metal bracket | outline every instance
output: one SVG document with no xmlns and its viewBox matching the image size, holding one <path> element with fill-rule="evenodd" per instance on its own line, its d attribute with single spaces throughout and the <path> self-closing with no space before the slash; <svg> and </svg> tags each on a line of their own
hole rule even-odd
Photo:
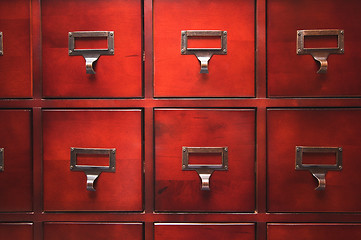
<svg viewBox="0 0 361 240">
<path fill-rule="evenodd" d="M 182 147 L 182 170 L 185 171 L 193 170 L 197 172 L 201 180 L 201 190 L 210 190 L 210 185 L 209 181 L 212 174 L 215 170 L 228 170 L 228 147 Z M 222 164 L 213 164 L 209 165 L 205 164 L 189 164 L 189 153 L 207 153 L 211 154 L 214 153 L 221 153 L 222 159 Z"/>
<path fill-rule="evenodd" d="M 326 73 L 328 65 L 327 59 L 330 54 L 344 54 L 344 30 L 332 29 L 327 29 L 323 30 L 297 30 L 297 54 L 300 55 L 310 54 L 316 61 L 320 63 L 320 67 L 317 73 Z M 338 48 L 304 48 L 304 40 L 305 36 L 338 36 Z"/>
<path fill-rule="evenodd" d="M 4 170 L 4 148 L 0 148 L 0 172 L 3 172 Z"/>
<path fill-rule="evenodd" d="M 4 33 L 0 32 L 0 56 L 4 55 L 3 54 L 3 34 Z"/>
<path fill-rule="evenodd" d="M 86 74 L 95 74 L 96 72 L 94 71 L 93 64 L 98 60 L 101 55 L 114 55 L 114 31 L 79 31 L 77 32 L 69 32 L 68 36 L 69 38 L 68 44 L 69 52 L 69 56 L 83 56 L 86 62 Z M 75 49 L 75 38 L 88 38 L 103 37 L 107 37 L 107 41 L 108 49 Z"/>
<path fill-rule="evenodd" d="M 342 147 L 312 147 L 296 146 L 296 163 L 295 170 L 306 170 L 310 171 L 312 175 L 316 178 L 318 182 L 318 187 L 314 190 L 325 190 L 326 186 L 326 181 L 325 176 L 326 178 L 327 171 L 338 171 L 342 170 Z M 332 165 L 320 164 L 302 164 L 302 157 L 304 152 L 311 153 L 335 153 L 336 159 L 336 164 Z"/>
<path fill-rule="evenodd" d="M 208 63 L 210 59 L 213 55 L 227 55 L 227 31 L 211 30 L 188 30 L 186 31 L 181 31 L 181 55 L 190 55 L 194 54 L 197 58 L 201 64 L 201 68 L 200 73 L 209 73 L 208 68 Z M 221 48 L 188 48 L 188 37 L 221 37 Z"/>
<path fill-rule="evenodd" d="M 87 178 L 87 190 L 90 191 L 96 191 L 94 187 L 94 183 L 95 181 L 99 176 L 102 172 L 115 172 L 115 162 L 116 156 L 115 158 L 116 149 L 103 149 L 81 148 L 73 148 L 72 146 L 71 150 L 70 165 L 70 170 L 73 171 L 82 171 L 86 174 Z M 105 155 L 109 155 L 109 166 L 101 166 L 81 165 L 77 165 L 77 154 L 84 154 Z"/>
</svg>

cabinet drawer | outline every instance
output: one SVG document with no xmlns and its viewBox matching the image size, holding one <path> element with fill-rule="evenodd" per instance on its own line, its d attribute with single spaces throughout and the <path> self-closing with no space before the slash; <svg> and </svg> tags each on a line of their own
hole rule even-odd
<svg viewBox="0 0 361 240">
<path fill-rule="evenodd" d="M 361 2 L 354 0 L 347 1 L 337 0 L 330 1 L 326 0 L 315 1 L 309 0 L 305 0 L 297 2 L 289 1 L 271 0 L 267 2 L 268 11 L 267 13 L 268 19 L 267 34 L 268 68 L 268 92 L 269 96 L 328 97 L 361 96 L 361 74 L 357 66 L 361 65 L 361 51 L 359 44 L 361 37 L 361 32 L 357 30 L 361 17 L 359 13 L 361 9 Z M 328 64 L 327 73 L 317 73 L 319 66 L 310 54 L 302 55 L 297 54 L 297 30 L 319 30 L 336 29 L 343 30 L 344 42 L 344 54 L 330 54 L 327 60 Z M 304 39 L 304 48 L 338 48 L 338 43 L 337 36 L 312 36 L 312 34 L 303 38 L 301 34 L 299 37 Z"/>
<path fill-rule="evenodd" d="M 255 159 L 255 111 L 250 109 L 155 109 L 155 166 L 156 170 L 155 177 L 155 207 L 157 211 L 196 211 L 239 212 L 243 211 L 250 212 L 254 211 L 255 203 L 254 163 Z M 206 174 L 212 174 L 210 178 Z M 209 184 L 207 190 L 207 179 Z"/>
<path fill-rule="evenodd" d="M 239 223 L 156 223 L 154 228 L 155 234 L 155 240 L 169 240 L 192 239 L 207 240 L 230 239 L 236 239 L 255 240 L 255 224 Z"/>
<path fill-rule="evenodd" d="M 361 194 L 357 186 L 361 185 L 361 177 L 359 173 L 361 166 L 359 159 L 361 152 L 361 128 L 359 124 L 361 120 L 361 109 L 272 109 L 267 112 L 268 155 L 267 165 L 268 187 L 268 210 L 272 212 L 361 212 L 360 204 Z M 318 186 L 317 176 L 321 180 Z M 296 159 L 301 160 L 296 164 Z M 323 180 L 327 181 L 322 184 Z"/>
<path fill-rule="evenodd" d="M 142 97 L 142 92 L 142 33 L 141 0 L 94 0 L 90 3 L 86 1 L 66 0 L 43 0 L 42 6 L 43 82 L 43 93 L 45 97 L 70 97 L 74 98 L 115 97 Z M 82 49 L 92 49 L 94 54 L 94 49 L 105 49 L 102 54 L 93 66 L 95 74 L 86 74 L 86 63 L 83 56 L 72 56 Z M 95 31 L 106 31 L 111 32 L 106 36 L 81 36 L 76 33 L 82 31 Z M 69 38 L 74 40 L 74 51 L 69 52 Z M 113 52 L 111 52 L 111 43 L 107 43 L 113 38 L 114 45 Z"/>
<path fill-rule="evenodd" d="M 3 240 L 15 240 L 13 239 L 20 240 L 32 240 L 33 238 L 33 224 L 31 223 L 0 223 L 0 238 Z"/>
<path fill-rule="evenodd" d="M 31 52 L 30 43 L 30 0 L 15 0 L 13 1 L 0 1 L 0 82 L 1 86 L 0 91 L 0 98 L 28 98 L 32 96 L 31 60 L 30 56 Z"/>
<path fill-rule="evenodd" d="M 31 140 L 32 133 L 31 129 L 32 117 L 31 111 L 27 110 L 0 110 L 0 188 L 1 192 L 0 197 L 0 212 L 25 211 L 32 211 L 32 206 L 32 138 Z"/>
<path fill-rule="evenodd" d="M 97 222 L 63 222 L 59 223 L 55 222 L 46 222 L 44 225 L 44 240 L 61 240 L 65 239 L 74 240 L 82 240 L 113 239 L 136 240 L 143 240 L 143 225 L 140 223 L 123 223 L 109 222 L 105 223 Z"/>
<path fill-rule="evenodd" d="M 306 239 L 313 240 L 328 240 L 351 239 L 361 239 L 361 224 L 341 224 L 335 223 L 329 224 L 325 223 L 299 224 L 294 223 L 290 224 L 272 224 L 267 225 L 267 240 L 275 240 L 273 239 L 281 240 L 289 240 L 287 239 L 300 240 Z"/>
<path fill-rule="evenodd" d="M 154 0 L 154 89 L 156 97 L 249 97 L 254 96 L 254 11 L 255 2 L 251 0 L 199 1 L 189 0 L 174 1 L 167 0 Z M 201 65 L 191 48 L 201 48 L 204 54 L 205 49 L 212 49 L 212 56 L 208 63 L 208 73 L 200 73 Z M 221 30 L 221 35 L 225 34 L 224 38 L 220 36 L 191 36 L 189 32 L 182 37 L 182 31 L 191 31 L 193 30 L 200 31 Z M 187 47 L 182 47 L 182 39 L 187 38 L 186 43 Z M 228 43 L 225 50 L 222 46 L 221 41 Z"/>
<path fill-rule="evenodd" d="M 44 207 L 46 211 L 142 211 L 142 149 L 141 110 L 134 110 L 44 110 L 43 115 L 43 144 L 44 178 Z M 91 180 L 96 174 L 100 174 L 92 186 Z"/>
</svg>

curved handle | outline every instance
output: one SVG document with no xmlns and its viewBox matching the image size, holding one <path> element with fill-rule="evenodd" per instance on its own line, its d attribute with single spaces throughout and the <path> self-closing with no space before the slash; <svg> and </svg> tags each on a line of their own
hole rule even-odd
<svg viewBox="0 0 361 240">
<path fill-rule="evenodd" d="M 319 30 L 297 30 L 297 55 L 303 55 L 308 54 L 312 55 L 315 60 L 320 63 L 320 67 L 317 73 L 327 73 L 328 64 L 327 59 L 330 54 L 344 54 L 344 30 L 334 29 L 321 29 Z M 338 40 L 338 44 L 337 48 L 305 48 L 304 40 L 305 36 L 337 36 Z"/>
<path fill-rule="evenodd" d="M 76 32 L 68 32 L 68 40 L 69 56 L 83 56 L 86 62 L 85 64 L 86 68 L 86 74 L 94 74 L 96 73 L 94 69 L 94 63 L 98 60 L 101 55 L 114 55 L 114 31 L 80 31 Z M 108 49 L 75 49 L 75 38 L 95 38 L 98 37 L 107 37 Z"/>
<path fill-rule="evenodd" d="M 193 170 L 197 172 L 200 178 L 201 182 L 201 190 L 206 191 L 210 191 L 210 178 L 212 174 L 215 170 L 228 170 L 228 147 L 182 147 L 182 170 L 185 171 Z M 191 153 L 212 154 L 217 153 L 221 154 L 222 160 L 222 164 L 213 164 L 209 165 L 205 164 L 189 164 L 189 154 Z"/>
<path fill-rule="evenodd" d="M 208 68 L 209 61 L 213 55 L 227 55 L 227 31 L 211 30 L 188 30 L 184 31 L 181 31 L 181 55 L 195 55 L 199 61 L 201 66 L 200 73 L 209 73 Z M 221 37 L 221 48 L 188 48 L 188 37 Z"/>
<path fill-rule="evenodd" d="M 116 156 L 115 158 L 116 149 L 108 149 L 86 148 L 76 148 L 72 147 L 71 149 L 70 166 L 70 170 L 73 171 L 83 171 L 86 175 L 87 179 L 86 188 L 89 191 L 96 191 L 94 187 L 95 180 L 97 179 L 102 172 L 115 172 L 115 162 Z M 78 165 L 77 162 L 77 155 L 80 155 L 78 154 L 97 155 L 109 155 L 109 166 L 104 166 L 84 165 Z"/>
<path fill-rule="evenodd" d="M 326 175 L 328 171 L 338 171 L 342 170 L 342 147 L 314 147 L 296 146 L 296 163 L 295 170 L 306 170 L 310 171 L 313 176 L 318 180 L 318 186 L 314 190 L 325 190 L 326 186 Z M 336 160 L 336 164 L 331 165 L 321 164 L 304 164 L 302 161 L 303 153 L 334 153 Z"/>
</svg>

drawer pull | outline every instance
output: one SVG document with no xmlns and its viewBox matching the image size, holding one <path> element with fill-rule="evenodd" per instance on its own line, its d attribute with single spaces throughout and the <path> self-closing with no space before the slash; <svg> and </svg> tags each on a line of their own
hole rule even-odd
<svg viewBox="0 0 361 240">
<path fill-rule="evenodd" d="M 0 148 L 0 172 L 3 172 L 4 170 L 4 148 Z"/>
<path fill-rule="evenodd" d="M 209 181 L 212 174 L 215 170 L 228 170 L 228 147 L 182 147 L 182 171 L 188 171 L 193 170 L 197 172 L 201 180 L 201 190 L 210 190 L 210 185 Z M 191 153 L 212 154 L 216 153 L 220 153 L 222 157 L 222 164 L 189 164 L 189 154 Z"/>
<path fill-rule="evenodd" d="M 306 170 L 310 171 L 312 175 L 316 178 L 318 182 L 318 187 L 314 190 L 325 190 L 326 186 L 326 175 L 327 171 L 338 171 L 342 170 L 342 147 L 312 147 L 296 146 L 296 165 L 295 170 Z M 302 163 L 303 153 L 335 153 L 336 159 L 336 164 L 327 165 L 325 164 L 306 164 Z"/>
<path fill-rule="evenodd" d="M 0 32 L 0 56 L 4 55 L 3 54 L 3 34 L 4 33 Z"/>
<path fill-rule="evenodd" d="M 181 55 L 190 55 L 194 54 L 200 62 L 201 68 L 200 73 L 209 73 L 208 68 L 208 63 L 210 59 L 213 55 L 227 55 L 227 31 L 211 30 L 188 30 L 186 31 L 181 31 Z M 188 37 L 221 37 L 221 48 L 188 48 Z"/>
<path fill-rule="evenodd" d="M 72 171 L 82 171 L 86 174 L 87 180 L 87 185 L 86 187 L 88 191 L 96 191 L 94 187 L 94 183 L 95 181 L 99 176 L 102 172 L 115 172 L 115 157 L 116 149 L 104 149 L 82 148 L 75 148 L 71 147 L 70 169 Z M 77 165 L 77 155 L 79 154 L 102 155 L 109 155 L 109 166 L 102 166 L 82 165 Z"/>
<path fill-rule="evenodd" d="M 69 50 L 68 52 L 69 56 L 83 56 L 86 62 L 86 74 L 95 74 L 96 72 L 94 71 L 93 64 L 98 60 L 101 55 L 114 55 L 114 31 L 79 31 L 77 32 L 69 32 L 68 37 L 68 46 Z M 107 41 L 108 49 L 75 49 L 75 38 L 95 38 L 100 36 L 100 38 L 107 37 Z"/>
<path fill-rule="evenodd" d="M 344 30 L 332 29 L 327 29 L 323 30 L 297 30 L 297 55 L 304 55 L 309 54 L 321 65 L 317 73 L 326 73 L 328 65 L 327 59 L 330 54 L 344 54 Z M 338 44 L 337 48 L 305 48 L 304 40 L 305 36 L 337 36 L 338 40 Z"/>
</svg>

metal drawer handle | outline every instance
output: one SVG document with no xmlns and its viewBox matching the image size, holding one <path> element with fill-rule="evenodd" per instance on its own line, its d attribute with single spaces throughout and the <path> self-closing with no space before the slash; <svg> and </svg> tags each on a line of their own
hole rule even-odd
<svg viewBox="0 0 361 240">
<path fill-rule="evenodd" d="M 4 170 L 4 148 L 0 148 L 0 172 L 3 172 Z"/>
<path fill-rule="evenodd" d="M 0 32 L 0 56 L 4 55 L 3 54 L 3 34 L 4 33 Z"/>
<path fill-rule="evenodd" d="M 209 73 L 208 68 L 208 63 L 210 59 L 213 55 L 227 55 L 227 31 L 211 30 L 188 30 L 186 31 L 181 31 L 181 55 L 190 55 L 194 54 L 197 58 L 201 64 L 201 68 L 200 73 Z M 188 48 L 188 37 L 221 37 L 221 48 Z"/>
<path fill-rule="evenodd" d="M 101 55 L 114 55 L 114 31 L 79 31 L 77 32 L 69 32 L 68 36 L 68 40 L 69 56 L 83 56 L 86 62 L 86 74 L 95 74 L 96 72 L 94 71 L 93 64 L 98 60 Z M 86 38 L 88 37 L 94 38 L 97 37 L 107 37 L 108 49 L 75 49 L 75 38 Z"/>
<path fill-rule="evenodd" d="M 310 171 L 312 175 L 316 178 L 318 182 L 318 187 L 314 190 L 325 190 L 326 186 L 326 175 L 327 171 L 338 171 L 342 170 L 342 147 L 312 147 L 296 146 L 296 165 L 295 170 L 306 170 Z M 336 164 L 332 165 L 318 164 L 302 164 L 302 157 L 304 152 L 311 153 L 335 153 L 336 157 Z"/>
<path fill-rule="evenodd" d="M 209 181 L 212 174 L 215 170 L 228 170 L 228 147 L 182 147 L 182 170 L 185 171 L 193 170 L 197 172 L 201 180 L 201 190 L 210 190 L 210 185 Z M 189 153 L 210 153 L 208 154 L 217 153 L 221 153 L 222 159 L 222 164 L 213 164 L 209 165 L 205 164 L 189 164 Z"/>
<path fill-rule="evenodd" d="M 86 174 L 87 178 L 87 185 L 86 187 L 88 191 L 96 191 L 94 187 L 94 183 L 95 181 L 99 176 L 102 172 L 115 172 L 115 157 L 116 149 L 104 149 L 82 148 L 75 148 L 71 147 L 70 169 L 72 171 L 82 171 Z M 81 165 L 77 165 L 77 154 L 81 154 L 104 155 L 109 155 L 109 166 L 99 166 Z"/>
<path fill-rule="evenodd" d="M 303 55 L 308 54 L 312 55 L 315 60 L 320 63 L 320 67 L 317 73 L 326 73 L 328 65 L 327 59 L 330 54 L 344 54 L 344 30 L 332 29 L 326 29 L 324 30 L 297 30 L 297 55 Z M 338 48 L 304 48 L 304 40 L 305 36 L 338 36 Z"/>
</svg>

